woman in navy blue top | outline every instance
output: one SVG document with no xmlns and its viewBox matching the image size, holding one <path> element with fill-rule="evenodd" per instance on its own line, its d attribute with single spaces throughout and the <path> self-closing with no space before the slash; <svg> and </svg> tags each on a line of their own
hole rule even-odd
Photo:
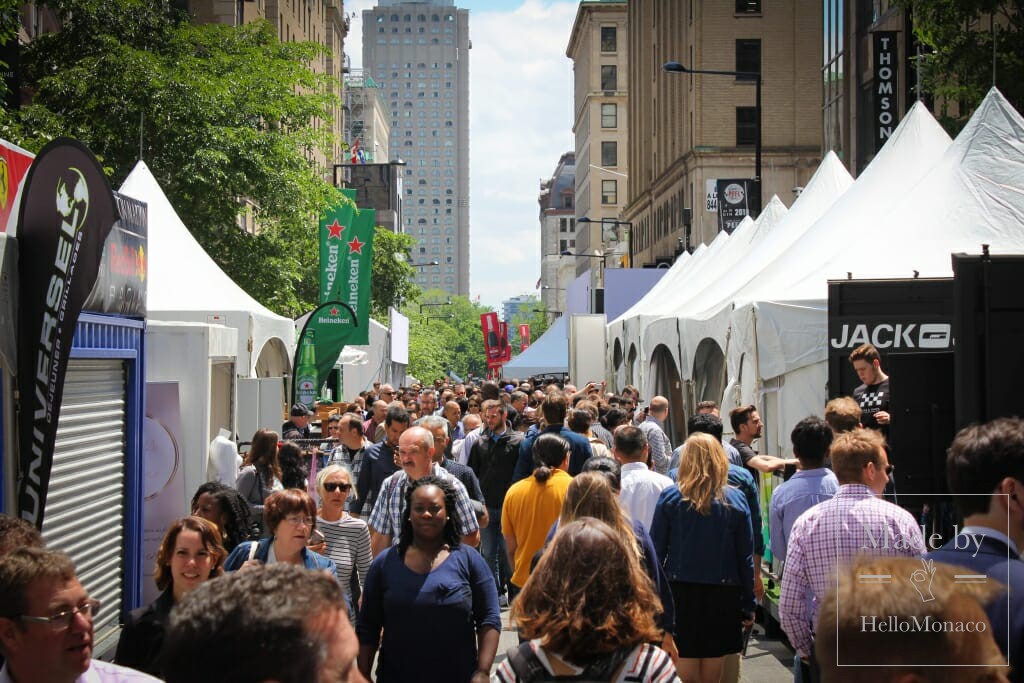
<svg viewBox="0 0 1024 683">
<path fill-rule="evenodd" d="M 728 461 L 720 442 L 711 435 L 696 432 L 686 441 L 680 460 L 677 486 L 663 490 L 656 505 L 650 534 L 673 593 L 676 607 L 676 642 L 679 653 L 678 670 L 682 680 L 716 681 L 720 678 L 724 655 L 739 652 L 743 644 L 743 626 L 751 624 L 756 604 L 753 591 L 753 540 L 750 514 L 745 497 L 739 490 L 727 485 Z"/>
<path fill-rule="evenodd" d="M 409 681 L 447 683 L 483 683 L 488 681 L 500 634 L 501 624 L 497 592 L 491 571 L 479 553 L 459 543 L 459 535 L 447 511 L 455 509 L 455 492 L 448 482 L 429 475 L 410 484 L 407 492 L 399 545 L 390 547 L 374 559 L 366 576 L 357 633 L 360 641 L 359 669 L 369 680 L 375 655 L 380 651 L 375 679 L 380 683 Z"/>
</svg>

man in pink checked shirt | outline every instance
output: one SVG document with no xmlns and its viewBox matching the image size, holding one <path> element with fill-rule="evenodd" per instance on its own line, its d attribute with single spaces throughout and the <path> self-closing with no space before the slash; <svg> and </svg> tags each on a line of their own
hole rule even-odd
<svg viewBox="0 0 1024 683">
<path fill-rule="evenodd" d="M 835 589 L 838 566 L 859 555 L 915 557 L 927 551 L 921 530 L 910 513 L 881 498 L 891 472 L 881 435 L 873 430 L 857 429 L 835 437 L 830 450 L 834 471 L 841 485 L 835 497 L 810 508 L 797 519 L 792 528 L 783 575 L 779 608 L 782 627 L 799 656 L 795 666 L 809 673 L 814 645 L 814 629 L 818 607 L 830 588 Z"/>
</svg>

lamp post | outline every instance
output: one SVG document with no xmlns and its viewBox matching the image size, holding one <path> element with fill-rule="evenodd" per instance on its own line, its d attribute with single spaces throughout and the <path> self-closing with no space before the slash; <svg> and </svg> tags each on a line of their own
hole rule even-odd
<svg viewBox="0 0 1024 683">
<path fill-rule="evenodd" d="M 432 261 L 420 263 L 411 263 L 406 264 L 413 268 L 421 268 L 439 265 L 439 261 L 433 259 Z"/>
<path fill-rule="evenodd" d="M 452 305 L 452 301 L 450 297 L 446 301 L 442 302 L 430 303 L 423 303 L 419 304 L 419 312 L 422 316 L 423 309 L 424 307 L 441 306 L 447 306 Z"/>
<path fill-rule="evenodd" d="M 615 219 L 605 218 L 601 218 L 597 221 L 585 216 L 576 219 L 577 223 L 591 224 L 595 222 L 599 222 L 603 225 L 622 225 L 627 226 L 630 230 L 630 235 L 627 242 L 628 246 L 627 253 L 627 267 L 632 267 L 632 232 L 633 223 L 628 221 L 620 221 Z M 602 245 L 604 245 L 604 237 L 602 233 Z"/>
<path fill-rule="evenodd" d="M 689 68 L 678 62 L 671 61 L 664 64 L 662 69 L 667 73 L 676 73 L 699 74 L 732 76 L 738 78 L 751 79 L 755 81 L 755 107 L 756 127 L 755 150 L 755 167 L 756 213 L 759 214 L 761 209 L 762 134 L 761 115 L 762 106 L 761 101 L 762 77 L 760 71 L 754 72 L 714 70 L 703 70 Z"/>
<path fill-rule="evenodd" d="M 424 319 L 428 320 L 432 320 L 437 319 L 442 320 L 446 320 L 455 319 L 455 313 L 450 313 L 450 314 L 438 316 L 428 316 Z"/>
</svg>

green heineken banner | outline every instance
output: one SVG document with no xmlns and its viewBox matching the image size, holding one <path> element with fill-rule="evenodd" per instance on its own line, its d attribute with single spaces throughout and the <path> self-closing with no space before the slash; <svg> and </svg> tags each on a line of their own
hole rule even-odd
<svg viewBox="0 0 1024 683">
<path fill-rule="evenodd" d="M 329 301 L 322 304 L 309 314 L 298 338 L 295 358 L 293 364 L 292 403 L 299 402 L 312 409 L 315 400 L 346 344 L 352 344 L 359 328 L 357 317 L 351 307 L 341 301 Z"/>
<path fill-rule="evenodd" d="M 372 245 L 375 227 L 375 211 L 370 209 L 357 210 L 353 203 L 345 201 L 333 206 L 321 220 L 319 229 L 321 276 L 320 301 L 344 301 L 355 313 L 358 324 L 355 335 L 348 343 L 355 344 L 368 344 L 372 255 Z M 349 199 L 355 194 L 353 190 L 342 190 L 343 195 Z"/>
</svg>

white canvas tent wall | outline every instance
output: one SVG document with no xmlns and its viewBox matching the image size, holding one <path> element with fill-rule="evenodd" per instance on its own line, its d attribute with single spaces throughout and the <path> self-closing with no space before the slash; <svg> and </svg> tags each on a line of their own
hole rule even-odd
<svg viewBox="0 0 1024 683">
<path fill-rule="evenodd" d="M 567 373 L 569 368 L 569 353 L 567 316 L 559 316 L 543 334 L 524 351 L 503 367 L 502 372 L 503 377 L 523 379 L 537 375 L 556 374 Z"/>
<path fill-rule="evenodd" d="M 195 239 L 178 216 L 147 166 L 140 160 L 120 189 L 121 193 L 147 203 L 149 224 L 148 247 L 148 319 L 222 324 L 238 331 L 237 374 L 242 377 L 269 377 L 288 374 L 295 345 L 292 321 L 269 310 L 249 295 L 225 274 Z M 167 362 L 174 363 L 175 358 L 167 358 Z"/>
<path fill-rule="evenodd" d="M 922 277 L 951 276 L 951 253 L 959 251 L 979 252 L 981 243 L 991 244 L 993 253 L 1024 253 L 1024 121 L 996 90 L 991 91 L 952 145 L 920 104 L 914 108 L 872 165 L 871 173 L 865 170 L 860 214 L 853 220 L 838 207 L 816 226 L 814 243 L 831 244 L 833 248 L 796 273 L 782 263 L 737 307 L 737 317 L 748 327 L 753 320 L 753 339 L 761 383 L 775 378 L 786 400 L 780 402 L 779 418 L 782 425 L 799 420 L 805 407 L 790 399 L 810 391 L 814 394 L 805 402 L 818 410 L 825 399 L 826 323 L 827 280 L 843 278 L 849 271 L 856 277 L 909 277 L 916 269 Z M 827 239 L 829 232 L 835 238 L 856 226 L 858 243 L 883 245 L 870 258 Z M 791 255 L 799 260 L 802 249 Z"/>
<path fill-rule="evenodd" d="M 695 300 L 705 300 L 703 292 L 713 287 L 723 278 L 729 277 L 732 270 L 771 233 L 775 226 L 788 211 L 777 196 L 773 196 L 757 220 L 746 217 L 729 238 L 700 271 L 694 270 L 687 279 L 680 281 L 678 289 L 661 310 L 661 316 L 649 322 L 643 332 L 644 337 L 645 363 L 650 368 L 651 386 L 663 387 L 671 385 L 675 378 L 665 376 L 666 371 L 671 373 L 673 366 L 680 379 L 691 379 L 693 369 L 684 366 L 681 348 L 677 312 L 693 306 Z M 665 347 L 660 356 L 668 356 L 656 358 L 653 352 L 660 347 Z"/>
</svg>

